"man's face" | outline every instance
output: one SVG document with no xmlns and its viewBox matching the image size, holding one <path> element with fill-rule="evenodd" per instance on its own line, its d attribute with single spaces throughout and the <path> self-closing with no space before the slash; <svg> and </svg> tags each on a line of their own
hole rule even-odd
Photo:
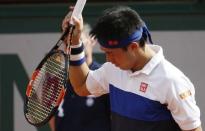
<svg viewBox="0 0 205 131">
<path fill-rule="evenodd" d="M 116 66 L 123 70 L 128 70 L 132 68 L 134 64 L 134 59 L 135 61 L 133 54 L 130 50 L 126 50 L 122 48 L 115 48 L 113 49 L 101 47 L 101 49 L 104 53 L 105 51 L 106 59 L 107 61 L 112 63 Z"/>
</svg>

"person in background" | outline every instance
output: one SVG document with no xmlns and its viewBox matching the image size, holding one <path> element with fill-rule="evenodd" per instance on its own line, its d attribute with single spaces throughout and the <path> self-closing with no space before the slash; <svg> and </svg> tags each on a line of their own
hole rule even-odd
<svg viewBox="0 0 205 131">
<path fill-rule="evenodd" d="M 60 105 L 56 114 L 49 122 L 51 130 L 54 131 L 110 131 L 110 110 L 109 95 L 107 94 L 103 95 L 99 97 L 94 97 L 93 95 L 89 95 L 84 97 L 78 96 L 74 91 L 71 84 L 69 83 L 67 87 L 66 95 L 65 95 L 64 99 Z M 87 23 L 86 25 L 85 23 L 81 38 L 84 44 L 86 58 L 86 62 L 91 70 L 94 70 L 100 67 L 100 64 L 93 60 L 93 47 L 97 41 L 89 36 L 90 27 Z"/>
<path fill-rule="evenodd" d="M 118 6 L 106 10 L 102 16 L 98 20 L 95 26 L 92 28 L 91 35 L 98 39 L 102 51 L 106 54 L 107 62 L 102 65 L 99 69 L 93 71 L 89 69 L 82 55 L 83 50 L 76 55 L 70 54 L 70 60 L 74 62 L 75 64 L 70 63 L 69 74 L 70 81 L 74 88 L 75 92 L 82 96 L 92 95 L 99 96 L 110 93 L 111 119 L 112 123 L 111 128 L 112 131 L 189 131 L 202 131 L 200 116 L 200 110 L 196 103 L 195 96 L 195 90 L 194 86 L 187 76 L 175 66 L 166 59 L 163 54 L 163 50 L 161 46 L 152 44 L 151 36 L 145 24 L 136 11 L 126 6 Z M 76 26 L 74 31 L 75 33 L 72 38 L 68 35 L 67 38 L 71 38 L 72 41 L 71 50 L 77 50 L 82 47 L 83 43 L 80 39 L 83 27 L 83 19 L 82 17 L 78 19 L 74 17 L 72 18 Z M 63 26 L 66 27 L 68 23 L 64 23 Z"/>
</svg>

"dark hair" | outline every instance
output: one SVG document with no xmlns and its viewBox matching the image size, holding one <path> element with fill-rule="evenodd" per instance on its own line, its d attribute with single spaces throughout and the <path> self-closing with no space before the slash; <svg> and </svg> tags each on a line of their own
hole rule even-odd
<svg viewBox="0 0 205 131">
<path fill-rule="evenodd" d="M 90 34 L 98 39 L 105 40 L 115 39 L 119 40 L 127 38 L 129 36 L 135 31 L 141 27 L 144 26 L 144 22 L 143 21 L 140 17 L 138 13 L 134 10 L 128 7 L 124 6 L 119 6 L 115 7 L 105 10 L 103 14 L 98 20 L 96 24 L 91 31 Z M 146 39 L 142 38 L 139 43 L 141 43 L 143 44 Z"/>
</svg>

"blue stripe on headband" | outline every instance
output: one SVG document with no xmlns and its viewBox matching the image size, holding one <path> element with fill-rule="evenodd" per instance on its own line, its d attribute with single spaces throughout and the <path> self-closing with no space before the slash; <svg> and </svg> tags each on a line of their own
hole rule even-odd
<svg viewBox="0 0 205 131">
<path fill-rule="evenodd" d="M 150 33 L 149 32 L 146 26 L 145 26 L 141 27 L 141 28 L 137 30 L 133 33 L 127 38 L 122 40 L 99 40 L 100 45 L 106 48 L 119 48 L 124 47 L 130 44 L 131 42 L 138 41 L 142 38 L 143 33 L 145 33 L 146 37 L 147 36 L 150 43 L 153 44 Z"/>
<path fill-rule="evenodd" d="M 143 28 L 142 27 L 138 30 L 137 30 L 133 33 L 127 38 L 122 40 L 118 43 L 121 43 L 119 45 L 123 46 L 122 47 L 127 45 L 131 43 L 131 42 L 138 41 L 141 39 L 143 32 Z"/>
</svg>

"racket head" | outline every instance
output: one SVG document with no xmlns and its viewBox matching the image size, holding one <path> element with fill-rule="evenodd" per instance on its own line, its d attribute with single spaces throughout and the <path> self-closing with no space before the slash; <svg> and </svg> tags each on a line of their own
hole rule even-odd
<svg viewBox="0 0 205 131">
<path fill-rule="evenodd" d="M 66 55 L 63 51 L 59 50 L 55 50 L 46 55 L 46 56 L 41 62 L 33 73 L 28 85 L 27 86 L 26 94 L 24 106 L 24 114 L 27 121 L 31 124 L 38 127 L 43 125 L 46 124 L 55 113 L 66 92 L 66 88 L 68 72 L 67 73 L 68 65 L 68 55 Z"/>
</svg>

